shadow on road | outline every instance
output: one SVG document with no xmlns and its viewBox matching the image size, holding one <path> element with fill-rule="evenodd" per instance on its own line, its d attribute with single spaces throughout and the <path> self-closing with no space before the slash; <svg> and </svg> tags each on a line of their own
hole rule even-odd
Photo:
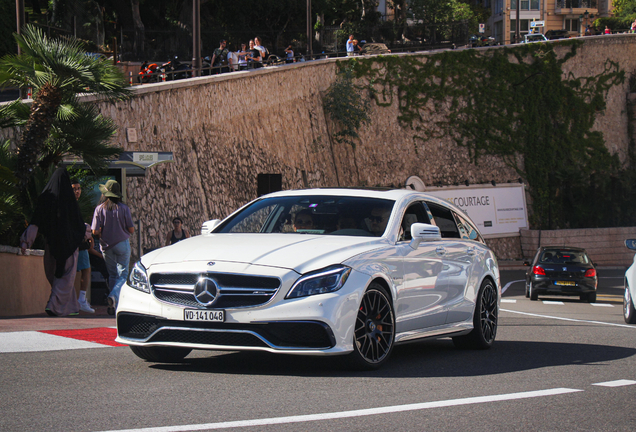
<svg viewBox="0 0 636 432">
<path fill-rule="evenodd" d="M 590 345 L 584 344 L 512 341 L 497 341 L 492 349 L 484 351 L 458 350 L 449 339 L 398 346 L 396 347 L 390 360 L 381 370 L 369 372 L 350 371 L 345 367 L 342 358 L 336 357 L 323 358 L 259 353 L 239 352 L 223 353 L 195 352 L 181 364 L 152 364 L 151 368 L 174 371 L 249 375 L 322 376 L 394 377 L 398 378 L 411 377 L 421 378 L 428 377 L 464 377 L 499 374 L 557 366 L 578 364 L 583 365 L 618 360 L 636 355 L 636 349 L 602 345 Z"/>
</svg>

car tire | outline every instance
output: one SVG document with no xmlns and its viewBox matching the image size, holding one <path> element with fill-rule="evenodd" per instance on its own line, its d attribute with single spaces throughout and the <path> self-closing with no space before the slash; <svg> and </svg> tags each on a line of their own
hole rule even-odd
<svg viewBox="0 0 636 432">
<path fill-rule="evenodd" d="M 535 288 L 534 290 L 532 284 L 530 284 L 529 291 L 529 296 L 531 301 L 534 301 L 538 300 L 538 293 Z"/>
<path fill-rule="evenodd" d="M 135 355 L 144 360 L 152 362 L 169 363 L 180 362 L 193 350 L 188 348 L 164 347 L 150 347 L 130 346 L 130 348 Z"/>
<path fill-rule="evenodd" d="M 528 298 L 530 297 L 530 292 L 529 283 L 526 283 L 525 288 L 525 297 Z"/>
<path fill-rule="evenodd" d="M 385 288 L 377 282 L 372 282 L 363 295 L 354 326 L 353 343 L 353 352 L 348 355 L 349 365 L 356 370 L 375 370 L 382 366 L 388 359 L 393 349 L 395 338 L 395 319 L 392 302 Z"/>
<path fill-rule="evenodd" d="M 634 306 L 634 300 L 631 296 L 628 285 L 625 286 L 625 291 L 623 299 L 623 313 L 625 322 L 629 324 L 636 324 L 636 310 Z"/>
<path fill-rule="evenodd" d="M 487 279 L 483 282 L 477 297 L 473 319 L 474 329 L 466 335 L 452 338 L 454 345 L 459 348 L 464 349 L 487 349 L 491 347 L 496 337 L 498 322 L 498 295 L 497 290 L 494 284 L 491 280 Z"/>
</svg>

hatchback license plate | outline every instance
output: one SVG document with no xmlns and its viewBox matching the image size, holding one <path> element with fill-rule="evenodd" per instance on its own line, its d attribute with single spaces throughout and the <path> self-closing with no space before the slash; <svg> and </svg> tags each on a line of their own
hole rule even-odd
<svg viewBox="0 0 636 432">
<path fill-rule="evenodd" d="M 571 281 L 557 281 L 556 280 L 555 285 L 564 286 L 575 286 L 575 282 Z"/>
<path fill-rule="evenodd" d="M 225 318 L 225 314 L 224 310 L 218 310 L 206 311 L 190 309 L 186 309 L 184 312 L 184 321 L 193 321 L 216 322 L 224 322 Z"/>
</svg>

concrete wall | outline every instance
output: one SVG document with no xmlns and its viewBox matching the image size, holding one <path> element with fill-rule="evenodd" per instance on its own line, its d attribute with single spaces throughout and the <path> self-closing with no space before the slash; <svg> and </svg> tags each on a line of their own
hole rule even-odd
<svg viewBox="0 0 636 432">
<path fill-rule="evenodd" d="M 533 258 L 539 246 L 563 246 L 580 247 L 585 249 L 594 263 L 598 265 L 612 265 L 628 267 L 633 263 L 634 252 L 626 248 L 624 241 L 628 239 L 636 239 L 636 227 L 623 227 L 621 228 L 575 229 L 559 230 L 521 230 L 521 246 L 524 258 L 528 260 Z"/>
</svg>

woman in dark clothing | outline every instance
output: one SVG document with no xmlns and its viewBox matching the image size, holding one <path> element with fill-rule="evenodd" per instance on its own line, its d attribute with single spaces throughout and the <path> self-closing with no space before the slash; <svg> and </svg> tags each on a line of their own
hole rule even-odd
<svg viewBox="0 0 636 432">
<path fill-rule="evenodd" d="M 167 235 L 166 240 L 166 246 L 173 244 L 190 237 L 190 235 L 186 228 L 183 227 L 183 222 L 180 217 L 175 217 L 173 220 L 174 229 L 170 231 Z"/>
<path fill-rule="evenodd" d="M 59 168 L 54 173 L 37 200 L 35 209 L 30 223 L 20 239 L 22 252 L 31 247 L 38 233 L 42 234 L 46 241 L 44 260 L 45 274 L 51 286 L 51 294 L 45 310 L 51 316 L 77 315 L 80 308 L 75 292 L 74 287 L 78 253 L 78 247 L 89 235 L 88 226 L 83 222 L 79 206 L 72 188 L 70 178 L 65 168 Z"/>
</svg>

